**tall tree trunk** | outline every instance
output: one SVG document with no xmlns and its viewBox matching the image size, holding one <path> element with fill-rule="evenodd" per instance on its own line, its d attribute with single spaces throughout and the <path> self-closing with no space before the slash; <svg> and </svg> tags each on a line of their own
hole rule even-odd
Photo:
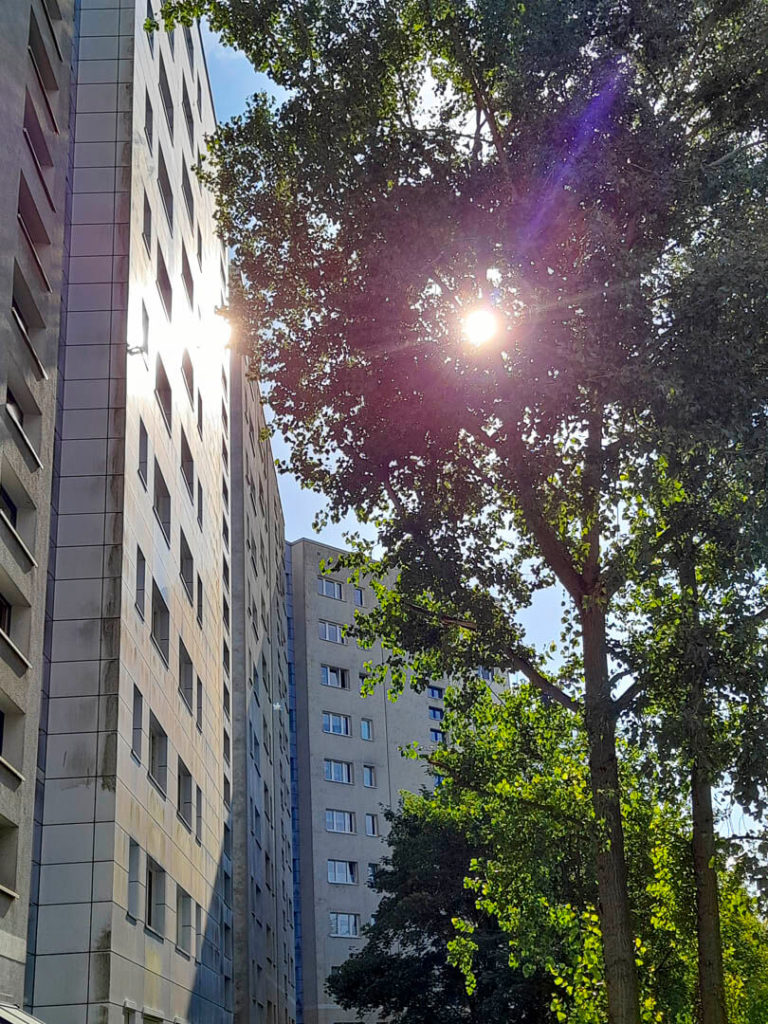
<svg viewBox="0 0 768 1024">
<path fill-rule="evenodd" d="M 696 898 L 700 1024 L 728 1024 L 719 909 L 718 882 L 714 859 L 716 853 L 711 781 L 707 769 L 708 728 L 705 714 L 703 673 L 706 667 L 701 663 L 706 653 L 696 641 L 700 625 L 698 603 L 699 599 L 693 552 L 689 549 L 680 565 L 679 576 L 683 596 L 690 601 L 690 616 L 693 635 L 688 647 L 690 688 L 688 700 L 691 719 L 691 764 L 692 842 L 693 864 Z"/>
<path fill-rule="evenodd" d="M 598 885 L 598 913 L 602 934 L 609 1024 L 640 1024 L 639 990 L 635 958 L 636 954 L 630 916 L 616 746 L 616 720 L 612 705 L 607 664 L 604 610 L 596 605 L 582 611 L 582 627 L 585 680 L 585 722 L 589 745 L 590 784 L 598 831 L 596 874 Z"/>
<path fill-rule="evenodd" d="M 693 834 L 693 859 L 696 893 L 699 987 L 701 1010 L 701 1024 L 728 1024 L 726 1004 L 719 908 L 718 881 L 714 861 L 716 850 L 711 786 L 707 773 L 696 757 L 691 772 L 691 787 Z"/>
</svg>

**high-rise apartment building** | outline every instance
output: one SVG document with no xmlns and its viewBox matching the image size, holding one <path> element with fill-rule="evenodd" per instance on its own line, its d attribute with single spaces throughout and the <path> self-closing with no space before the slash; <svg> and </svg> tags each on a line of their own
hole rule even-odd
<svg viewBox="0 0 768 1024">
<path fill-rule="evenodd" d="M 37 733 L 43 673 L 43 641 L 56 390 L 68 136 L 70 66 L 73 0 L 15 0 L 0 4 L 0 275 L 0 597 L 0 1002 L 20 1002 L 23 993 L 35 798 Z"/>
<path fill-rule="evenodd" d="M 225 257 L 214 230 L 212 197 L 200 188 L 191 169 L 215 120 L 198 30 L 147 34 L 142 25 L 153 7 L 144 0 L 92 0 L 75 11 L 66 267 L 60 351 L 52 537 L 39 761 L 41 794 L 37 807 L 36 898 L 30 930 L 27 1004 L 45 1021 L 229 1021 L 233 1005 L 231 781 L 225 762 L 229 708 L 228 655 L 223 617 L 223 524 L 228 500 L 221 453 L 228 434 L 228 355 L 212 340 L 226 287 Z"/>
<path fill-rule="evenodd" d="M 232 462 L 231 603 L 224 616 L 231 621 L 233 692 L 233 839 L 236 903 L 234 925 L 235 945 L 240 954 L 235 961 L 235 1018 L 240 1024 L 293 1024 L 295 1018 L 293 874 L 289 706 L 283 518 L 269 443 L 260 440 L 265 423 L 257 384 L 247 377 L 245 360 L 234 354 L 231 363 L 231 457 Z"/>
<path fill-rule="evenodd" d="M 397 806 L 401 790 L 416 792 L 433 782 L 420 763 L 403 757 L 399 750 L 415 742 L 426 748 L 443 739 L 444 684 L 435 684 L 420 694 L 407 690 L 393 703 L 382 686 L 365 699 L 359 695 L 366 661 L 375 662 L 383 656 L 378 647 L 366 652 L 344 637 L 343 626 L 352 622 L 356 609 L 370 607 L 375 599 L 370 587 L 347 584 L 345 572 L 325 574 L 320 567 L 341 552 L 317 541 L 301 539 L 288 547 L 289 617 L 292 681 L 295 698 L 294 766 L 296 789 L 296 833 L 298 837 L 297 1019 L 304 1024 L 330 1024 L 354 1018 L 332 1003 L 323 986 L 332 970 L 362 946 L 361 929 L 375 912 L 378 897 L 367 885 L 373 866 L 383 855 L 387 825 L 382 811 Z"/>
<path fill-rule="evenodd" d="M 0 295 L 7 311 L 0 348 L 0 952 L 0 1001 L 21 1002 L 26 959 L 25 1004 L 50 1024 L 196 1022 L 262 1021 L 291 1024 L 294 1018 L 292 868 L 282 518 L 257 390 L 245 377 L 242 357 L 225 349 L 217 310 L 226 300 L 226 254 L 215 233 L 213 201 L 193 173 L 215 121 L 200 33 L 197 26 L 146 34 L 144 20 L 158 13 L 159 0 L 14 0 L 0 9 L 1 82 L 9 97 L 1 118 L 4 219 Z"/>
</svg>

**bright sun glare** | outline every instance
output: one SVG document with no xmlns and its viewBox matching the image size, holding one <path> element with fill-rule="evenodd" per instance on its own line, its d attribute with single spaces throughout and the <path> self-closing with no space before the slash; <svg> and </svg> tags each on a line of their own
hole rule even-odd
<svg viewBox="0 0 768 1024">
<path fill-rule="evenodd" d="M 489 341 L 497 334 L 500 325 L 497 315 L 489 309 L 479 308 L 469 312 L 463 319 L 463 333 L 468 343 L 474 346 L 481 346 Z"/>
</svg>

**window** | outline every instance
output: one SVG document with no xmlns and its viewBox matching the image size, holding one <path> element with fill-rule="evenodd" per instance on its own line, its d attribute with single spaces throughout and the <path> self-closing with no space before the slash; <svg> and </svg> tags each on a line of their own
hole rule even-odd
<svg viewBox="0 0 768 1024">
<path fill-rule="evenodd" d="M 6 636 L 10 636 L 12 627 L 12 606 L 4 596 L 0 593 L 0 629 Z"/>
<path fill-rule="evenodd" d="M 444 709 L 434 706 L 429 706 L 428 712 L 429 714 L 429 718 L 436 721 L 442 721 L 444 717 Z"/>
<path fill-rule="evenodd" d="M 146 357 L 149 350 L 149 327 L 150 329 L 149 315 L 145 304 L 142 300 L 142 351 Z"/>
<path fill-rule="evenodd" d="M 203 491 L 201 483 L 198 482 L 197 493 L 197 520 L 201 530 L 203 526 Z"/>
<path fill-rule="evenodd" d="M 138 473 L 143 485 L 146 490 L 147 487 L 148 459 L 148 434 L 143 420 L 140 418 L 139 427 L 139 446 Z"/>
<path fill-rule="evenodd" d="M 357 880 L 357 863 L 344 860 L 333 860 L 329 859 L 327 863 L 327 872 L 328 882 L 334 884 L 356 884 Z"/>
<path fill-rule="evenodd" d="M 134 919 L 138 918 L 140 910 L 140 846 L 134 839 L 129 839 L 128 870 L 127 912 Z"/>
<path fill-rule="evenodd" d="M 229 735 L 225 728 L 223 732 L 223 756 L 226 763 L 230 765 L 231 759 L 231 741 Z"/>
<path fill-rule="evenodd" d="M 159 79 L 159 89 L 162 103 L 171 138 L 173 140 L 174 124 L 174 104 L 163 59 L 161 54 L 160 60 Z"/>
<path fill-rule="evenodd" d="M 172 315 L 173 301 L 173 294 L 171 282 L 159 243 L 158 243 L 156 252 L 157 264 L 157 269 L 156 282 L 166 316 L 170 319 Z M 168 425 L 170 431 L 170 419 Z"/>
<path fill-rule="evenodd" d="M 165 872 L 153 859 L 148 856 L 146 870 L 145 903 L 145 921 L 146 927 L 162 936 L 164 932 L 165 922 Z"/>
<path fill-rule="evenodd" d="M 186 248 L 182 242 L 182 261 L 181 274 L 184 287 L 191 309 L 194 303 L 194 281 L 191 268 L 186 251 Z"/>
<path fill-rule="evenodd" d="M 188 954 L 192 953 L 192 901 L 190 895 L 177 884 L 176 891 L 177 895 L 176 904 L 176 945 L 179 949 Z"/>
<path fill-rule="evenodd" d="M 341 583 L 322 577 L 318 577 L 318 594 L 340 600 L 344 597 Z"/>
<path fill-rule="evenodd" d="M 202 578 L 198 575 L 197 578 L 197 602 L 196 614 L 198 623 L 201 627 L 203 623 L 203 608 L 204 602 Z"/>
<path fill-rule="evenodd" d="M 321 681 L 324 686 L 332 686 L 339 690 L 349 690 L 349 674 L 346 669 L 340 669 L 333 665 L 321 665 Z"/>
<path fill-rule="evenodd" d="M 194 123 L 191 103 L 185 79 L 182 84 L 182 110 L 189 140 L 190 146 L 194 146 Z"/>
<path fill-rule="evenodd" d="M 363 765 L 363 785 L 368 788 L 375 788 L 376 784 L 376 774 L 375 767 L 370 765 Z"/>
<path fill-rule="evenodd" d="M 153 22 L 154 20 L 154 14 L 152 6 L 152 0 L 147 0 L 146 9 L 146 20 Z M 151 54 L 154 55 L 154 32 L 149 30 L 146 34 L 149 48 Z"/>
<path fill-rule="evenodd" d="M 158 183 L 161 199 L 169 226 L 173 231 L 173 222 L 174 204 L 172 187 L 165 160 L 161 148 L 158 155 Z"/>
<path fill-rule="evenodd" d="M 187 827 L 191 829 L 192 819 L 192 776 L 182 759 L 178 757 L 177 786 L 177 813 Z"/>
<path fill-rule="evenodd" d="M 194 461 L 191 449 L 184 431 L 182 427 L 181 433 L 180 452 L 180 465 L 181 471 L 190 499 L 193 500 L 194 490 Z"/>
<path fill-rule="evenodd" d="M 166 542 L 170 547 L 171 521 L 171 498 L 170 493 L 156 459 L 154 463 L 154 489 L 153 510 L 163 533 Z"/>
<path fill-rule="evenodd" d="M 375 880 L 375 876 L 377 867 L 377 863 L 373 862 L 369 862 L 367 868 L 367 885 L 372 886 Z"/>
<path fill-rule="evenodd" d="M 430 741 L 438 743 L 443 742 L 445 738 L 445 733 L 441 730 L 436 729 L 432 728 L 434 729 L 430 729 Z"/>
<path fill-rule="evenodd" d="M 152 152 L 154 143 L 154 121 L 153 108 L 150 99 L 149 92 L 145 90 L 145 120 L 144 129 L 150 152 Z"/>
<path fill-rule="evenodd" d="M 181 365 L 182 375 L 191 405 L 194 403 L 194 369 L 191 358 L 186 348 L 182 356 Z"/>
<path fill-rule="evenodd" d="M 152 591 L 151 628 L 151 638 L 167 666 L 169 662 L 169 643 L 170 621 L 168 608 L 156 584 L 153 579 Z"/>
<path fill-rule="evenodd" d="M 324 759 L 324 776 L 327 781 L 338 783 L 352 784 L 352 763 L 329 759 Z"/>
<path fill-rule="evenodd" d="M 134 686 L 133 691 L 132 732 L 132 752 L 137 759 L 141 762 L 142 750 L 143 712 L 143 697 L 138 687 Z"/>
<path fill-rule="evenodd" d="M 154 781 L 164 794 L 167 788 L 167 735 L 152 712 L 150 712 L 149 733 L 149 773 Z"/>
<path fill-rule="evenodd" d="M 325 827 L 327 831 L 331 832 L 351 834 L 355 833 L 355 823 L 354 814 L 351 812 L 333 809 L 326 809 L 325 814 Z"/>
<path fill-rule="evenodd" d="M 323 620 L 319 620 L 318 626 L 320 639 L 339 644 L 344 644 L 345 640 L 343 633 L 343 628 L 341 624 L 330 622 Z"/>
<path fill-rule="evenodd" d="M 14 528 L 14 530 L 17 526 L 18 520 L 18 507 L 5 487 L 0 484 L 0 509 Z"/>
<path fill-rule="evenodd" d="M 226 518 L 223 518 L 222 523 L 222 536 L 224 545 L 227 550 L 229 550 L 230 544 L 230 537 L 229 526 Z"/>
<path fill-rule="evenodd" d="M 225 509 L 229 509 L 229 489 L 226 480 L 222 480 L 222 496 L 223 502 Z"/>
<path fill-rule="evenodd" d="M 355 937 L 359 935 L 359 914 L 347 913 L 330 912 L 330 932 L 331 936 L 340 937 Z"/>
<path fill-rule="evenodd" d="M 196 236 L 197 246 L 197 258 L 200 270 L 202 270 L 203 260 L 203 241 L 201 231 L 198 225 Z"/>
<path fill-rule="evenodd" d="M 379 835 L 377 815 L 373 814 L 365 814 L 365 831 L 367 836 L 374 837 Z"/>
<path fill-rule="evenodd" d="M 146 560 L 141 550 L 137 545 L 136 564 L 135 601 L 135 607 L 143 621 L 145 614 L 145 598 L 146 576 Z"/>
<path fill-rule="evenodd" d="M 482 667 L 478 667 L 476 671 L 478 676 L 487 683 L 492 683 L 494 680 L 494 674 L 493 670 Z"/>
<path fill-rule="evenodd" d="M 202 838 L 203 818 L 203 796 L 201 786 L 196 786 L 195 813 L 195 837 L 198 842 L 200 842 Z"/>
<path fill-rule="evenodd" d="M 142 236 L 147 252 L 151 254 L 152 236 L 152 214 L 151 205 L 147 194 L 145 190 L 143 204 L 143 217 Z"/>
<path fill-rule="evenodd" d="M 222 563 L 223 583 L 228 590 L 230 586 L 230 575 L 229 566 L 226 558 L 223 558 Z"/>
<path fill-rule="evenodd" d="M 203 683 L 199 676 L 197 679 L 197 692 L 196 715 L 196 724 L 198 729 L 202 732 L 203 718 Z"/>
<path fill-rule="evenodd" d="M 190 711 L 192 711 L 194 679 L 194 672 L 191 658 L 181 638 L 179 638 L 178 652 L 179 664 L 179 691 L 182 698 Z"/>
<path fill-rule="evenodd" d="M 323 712 L 322 718 L 323 728 L 323 732 L 338 735 L 350 736 L 350 727 L 350 720 L 349 716 L 327 712 Z"/>
<path fill-rule="evenodd" d="M 169 433 L 171 432 L 172 415 L 172 393 L 170 383 L 162 361 L 159 354 L 156 361 L 156 372 L 155 395 L 161 410 L 166 427 Z"/>
<path fill-rule="evenodd" d="M 435 699 L 443 699 L 444 693 L 444 689 L 441 687 L 431 685 L 427 687 L 427 693 L 430 698 Z"/>
<path fill-rule="evenodd" d="M 194 70 L 194 57 L 193 38 L 189 26 L 185 25 L 183 27 L 183 32 L 188 58 L 190 64 L 190 68 Z"/>
<path fill-rule="evenodd" d="M 363 593 L 362 588 L 356 587 L 354 589 L 354 604 L 358 607 L 363 607 Z"/>
<path fill-rule="evenodd" d="M 226 807 L 231 807 L 231 784 L 230 780 L 228 776 L 224 775 L 223 784 L 223 801 Z"/>
<path fill-rule="evenodd" d="M 361 739 L 368 741 L 373 741 L 373 720 L 366 718 L 361 718 Z"/>
<path fill-rule="evenodd" d="M 200 77 L 198 75 L 197 79 L 196 92 L 196 102 L 199 116 L 202 117 L 202 89 Z M 201 163 L 200 159 L 198 162 Z"/>
</svg>

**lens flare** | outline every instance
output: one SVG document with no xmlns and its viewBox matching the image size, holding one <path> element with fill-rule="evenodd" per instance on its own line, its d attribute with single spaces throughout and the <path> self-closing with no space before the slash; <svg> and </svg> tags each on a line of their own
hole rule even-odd
<svg viewBox="0 0 768 1024">
<path fill-rule="evenodd" d="M 478 308 L 469 312 L 463 319 L 463 332 L 466 340 L 471 346 L 479 347 L 492 340 L 498 332 L 500 327 L 498 316 L 488 308 Z"/>
</svg>

